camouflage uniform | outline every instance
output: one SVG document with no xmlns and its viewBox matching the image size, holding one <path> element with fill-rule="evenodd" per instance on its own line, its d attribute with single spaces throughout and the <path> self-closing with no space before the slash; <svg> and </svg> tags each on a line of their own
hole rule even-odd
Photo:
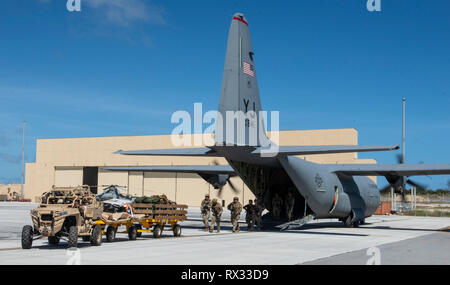
<svg viewBox="0 0 450 285">
<path fill-rule="evenodd" d="M 259 231 L 260 230 L 262 229 L 262 212 L 263 212 L 265 208 L 262 201 L 259 199 L 255 199 L 256 214 L 255 215 L 255 223 L 257 226 Z"/>
<path fill-rule="evenodd" d="M 209 195 L 205 195 L 205 199 L 202 201 L 200 209 L 201 210 L 202 218 L 203 222 L 205 226 L 205 231 L 209 231 L 209 222 L 211 207 L 211 200 L 209 200 Z"/>
<path fill-rule="evenodd" d="M 275 194 L 272 201 L 272 212 L 273 216 L 275 219 L 279 219 L 280 217 L 282 204 L 282 200 L 278 194 L 279 193 L 275 193 Z"/>
<path fill-rule="evenodd" d="M 291 191 L 290 190 L 287 194 L 285 203 L 286 205 L 286 215 L 289 221 L 291 221 L 293 217 L 293 212 L 294 208 L 295 198 Z"/>
<path fill-rule="evenodd" d="M 248 226 L 248 230 L 251 231 L 253 231 L 256 218 L 255 218 L 257 211 L 256 205 L 254 205 L 252 200 L 249 200 L 249 204 L 245 205 L 244 208 L 246 211 L 246 222 Z"/>
<path fill-rule="evenodd" d="M 233 232 L 238 232 L 240 231 L 239 226 L 239 222 L 240 214 L 242 210 L 242 206 L 237 197 L 235 197 L 233 202 L 229 204 L 227 208 L 231 211 L 231 222 L 233 226 Z"/>
<path fill-rule="evenodd" d="M 210 230 L 210 232 L 213 232 L 215 224 L 217 224 L 217 231 L 219 234 L 220 230 L 220 226 L 221 216 L 223 212 L 223 210 L 222 206 L 218 203 L 217 199 L 213 199 L 212 201 L 212 205 L 211 209 L 212 215 Z"/>
</svg>

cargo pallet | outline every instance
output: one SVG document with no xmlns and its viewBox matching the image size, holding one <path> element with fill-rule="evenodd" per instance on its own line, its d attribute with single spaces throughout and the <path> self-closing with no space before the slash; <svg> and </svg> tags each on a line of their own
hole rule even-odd
<svg viewBox="0 0 450 285">
<path fill-rule="evenodd" d="M 97 221 L 96 224 L 101 226 L 102 230 L 102 234 L 106 236 L 108 242 L 114 242 L 117 233 L 121 233 L 128 234 L 129 240 L 136 240 L 137 237 L 141 237 L 143 233 L 152 233 L 154 238 L 159 238 L 164 230 L 165 226 L 170 226 L 175 237 L 181 236 L 181 227 L 178 223 L 185 221 L 188 205 L 168 204 L 134 203 L 136 204 L 131 204 L 133 215 L 128 219 L 120 220 L 116 221 L 102 220 Z M 119 231 L 119 228 L 125 226 L 125 231 Z"/>
</svg>

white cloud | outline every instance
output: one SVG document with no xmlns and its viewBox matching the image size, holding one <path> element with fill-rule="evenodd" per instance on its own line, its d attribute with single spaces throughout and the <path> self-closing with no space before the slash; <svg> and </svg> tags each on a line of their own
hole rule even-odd
<svg viewBox="0 0 450 285">
<path fill-rule="evenodd" d="M 164 13 L 164 8 L 152 4 L 148 1 L 140 0 L 83 0 L 82 5 L 86 6 L 93 9 L 96 9 L 102 18 L 101 20 L 110 23 L 122 26 L 129 26 L 135 23 L 141 22 L 150 23 L 162 24 L 165 22 L 163 17 Z"/>
<path fill-rule="evenodd" d="M 139 22 L 161 24 L 166 23 L 163 17 L 164 11 L 163 7 L 157 5 L 153 5 L 150 1 L 142 0 L 81 0 L 82 12 L 87 13 L 90 11 L 97 11 L 100 21 L 121 26 L 129 26 Z M 45 4 L 52 2 L 52 0 L 36 0 L 39 2 Z M 63 6 L 65 10 L 65 5 L 63 5 Z"/>
</svg>

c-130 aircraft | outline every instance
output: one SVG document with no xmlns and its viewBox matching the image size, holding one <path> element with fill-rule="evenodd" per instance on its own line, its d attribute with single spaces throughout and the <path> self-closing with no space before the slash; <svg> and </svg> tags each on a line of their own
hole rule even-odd
<svg viewBox="0 0 450 285">
<path fill-rule="evenodd" d="M 215 144 L 207 147 L 182 149 L 117 151 L 116 154 L 129 155 L 212 157 L 224 157 L 230 165 L 163 166 L 113 167 L 105 169 L 115 171 L 172 172 L 196 173 L 220 191 L 225 184 L 229 183 L 232 189 L 236 191 L 229 178 L 238 175 L 258 199 L 262 200 L 267 211 L 272 212 L 272 200 L 275 195 L 286 197 L 290 191 L 294 196 L 295 200 L 293 212 L 294 220 L 281 225 L 283 229 L 289 228 L 304 224 L 307 219 L 338 218 L 348 227 L 357 226 L 374 213 L 380 204 L 380 193 L 378 187 L 368 176 L 384 176 L 397 193 L 404 195 L 405 183 L 409 181 L 406 177 L 418 175 L 439 175 L 450 174 L 450 164 L 318 164 L 307 161 L 296 156 L 304 155 L 398 150 L 400 146 L 347 146 L 343 145 L 333 146 L 278 146 L 265 135 L 255 65 L 255 60 L 250 39 L 248 22 L 242 13 L 237 13 L 233 16 L 229 32 L 225 63 L 218 115 L 224 118 L 237 112 L 244 114 L 244 120 L 238 119 L 235 128 L 230 126 L 226 119 L 216 119 Z"/>
</svg>

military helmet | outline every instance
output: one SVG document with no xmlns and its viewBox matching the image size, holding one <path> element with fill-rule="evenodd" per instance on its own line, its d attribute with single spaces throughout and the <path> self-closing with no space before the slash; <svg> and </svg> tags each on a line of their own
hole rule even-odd
<svg viewBox="0 0 450 285">
<path fill-rule="evenodd" d="M 212 200 L 213 203 L 217 203 L 218 200 L 215 198 Z"/>
</svg>

